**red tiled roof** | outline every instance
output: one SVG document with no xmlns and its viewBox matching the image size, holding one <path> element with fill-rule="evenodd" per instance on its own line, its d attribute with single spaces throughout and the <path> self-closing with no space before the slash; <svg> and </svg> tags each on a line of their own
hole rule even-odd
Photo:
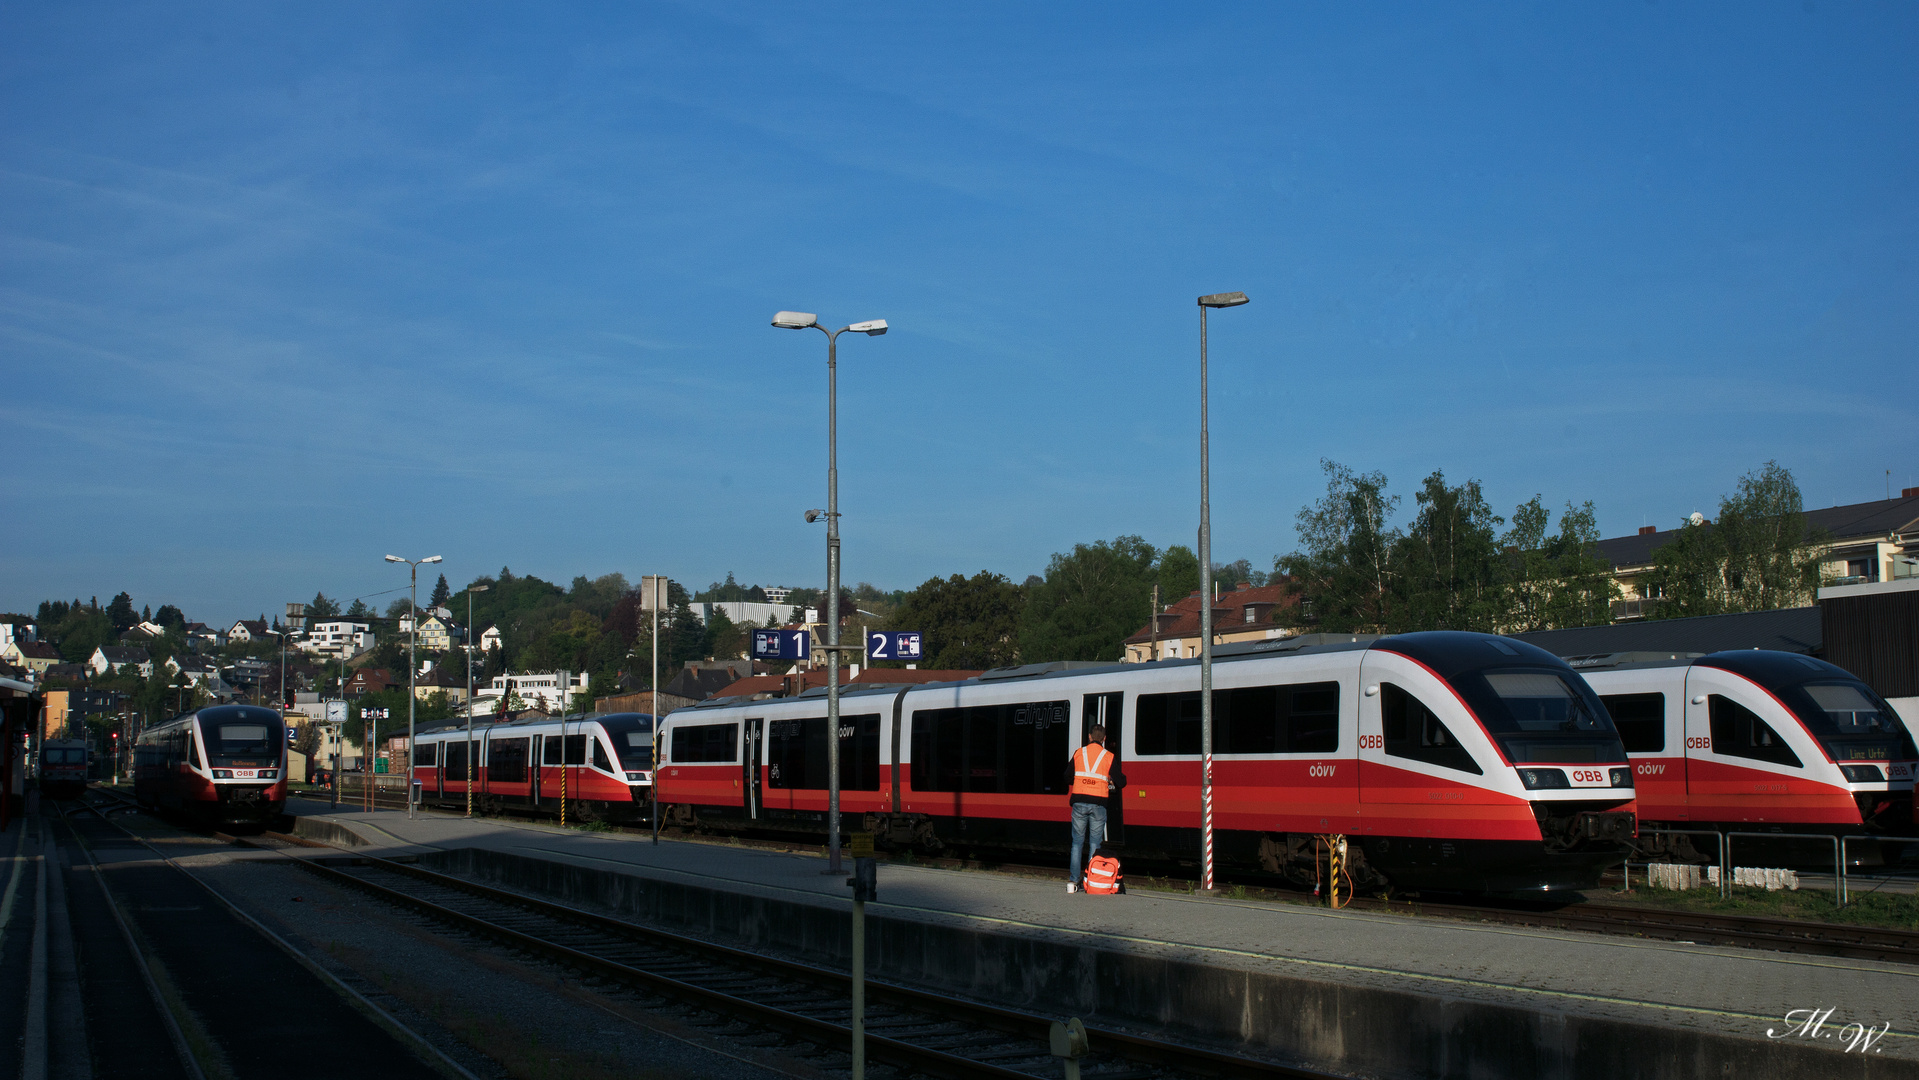
<svg viewBox="0 0 1919 1080">
<path fill-rule="evenodd" d="M 1250 626 L 1271 626 L 1271 612 L 1296 606 L 1299 597 L 1289 594 L 1286 582 L 1255 587 L 1246 586 L 1222 592 L 1215 603 L 1214 631 L 1216 635 L 1235 631 Z M 1200 595 L 1194 593 L 1168 607 L 1157 636 L 1161 639 L 1200 636 Z M 1125 640 L 1127 644 L 1150 642 L 1154 637 L 1151 624 L 1146 624 Z M 1248 604 L 1271 604 L 1255 623 L 1246 624 L 1244 610 Z"/>
</svg>

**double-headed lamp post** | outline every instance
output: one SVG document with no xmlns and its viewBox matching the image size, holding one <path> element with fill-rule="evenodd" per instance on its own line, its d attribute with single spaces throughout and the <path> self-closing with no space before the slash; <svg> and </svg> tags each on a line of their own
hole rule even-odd
<svg viewBox="0 0 1919 1080">
<path fill-rule="evenodd" d="M 408 817 L 414 817 L 413 796 L 415 749 L 415 713 L 416 699 L 415 684 L 417 669 L 415 654 L 418 632 L 417 587 L 417 565 L 439 563 L 443 558 L 437 555 L 418 560 L 410 560 L 388 554 L 384 560 L 391 563 L 407 563 L 410 569 L 409 666 L 408 738 L 406 753 L 408 757 L 407 782 L 405 793 Z"/>
<path fill-rule="evenodd" d="M 819 328 L 828 338 L 829 418 L 828 500 L 826 512 L 828 556 L 828 586 L 827 611 L 828 695 L 827 738 L 829 773 L 828 826 L 828 866 L 823 873 L 833 875 L 842 874 L 840 842 L 839 696 L 840 644 L 839 608 L 840 544 L 837 501 L 836 412 L 836 336 L 849 331 L 875 336 L 886 334 L 888 327 L 884 319 L 862 321 L 831 332 L 819 324 L 815 314 L 782 310 L 773 317 L 772 326 L 789 329 Z M 815 520 L 810 512 L 806 520 Z"/>
<path fill-rule="evenodd" d="M 1200 522 L 1198 536 L 1198 557 L 1201 575 L 1200 636 L 1200 689 L 1202 740 L 1202 890 L 1210 892 L 1214 887 L 1213 800 L 1213 712 L 1212 689 L 1213 608 L 1210 542 L 1209 450 L 1207 359 L 1207 316 L 1209 309 L 1245 305 L 1249 300 L 1242 291 L 1201 296 L 1197 300 L 1201 312 L 1200 359 L 1201 420 L 1200 427 Z"/>
</svg>

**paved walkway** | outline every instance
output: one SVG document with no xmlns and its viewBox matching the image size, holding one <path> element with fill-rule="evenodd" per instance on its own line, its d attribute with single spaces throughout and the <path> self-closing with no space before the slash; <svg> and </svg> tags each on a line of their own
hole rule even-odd
<svg viewBox="0 0 1919 1080">
<path fill-rule="evenodd" d="M 1817 957 L 1268 903 L 1138 892 L 1119 897 L 1068 895 L 1060 882 L 988 873 L 881 864 L 876 913 L 1199 960 L 1223 966 L 1425 993 L 1449 999 L 1498 1001 L 1544 1012 L 1587 1014 L 1764 1039 L 1792 1010 L 1833 1008 L 1830 1024 L 1892 1025 L 1880 1056 L 1919 1059 L 1919 968 L 1896 964 Z M 583 832 L 530 823 L 427 814 L 412 820 L 397 811 L 330 813 L 324 803 L 297 803 L 291 812 L 333 819 L 389 852 L 477 847 L 792 898 L 799 894 L 825 904 L 850 902 L 843 878 L 823 876 L 820 857 L 716 844 Z"/>
</svg>

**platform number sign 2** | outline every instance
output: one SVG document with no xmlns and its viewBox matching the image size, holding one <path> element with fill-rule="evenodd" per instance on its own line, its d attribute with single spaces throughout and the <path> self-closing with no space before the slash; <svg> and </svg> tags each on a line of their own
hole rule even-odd
<svg viewBox="0 0 1919 1080">
<path fill-rule="evenodd" d="M 785 659 L 790 660 L 810 658 L 811 652 L 811 637 L 808 630 L 794 630 L 761 629 L 753 631 L 752 644 L 752 655 L 754 659 L 769 660 Z"/>
<path fill-rule="evenodd" d="M 868 655 L 870 660 L 894 660 L 917 661 L 923 657 L 922 632 L 870 632 L 868 636 Z"/>
</svg>

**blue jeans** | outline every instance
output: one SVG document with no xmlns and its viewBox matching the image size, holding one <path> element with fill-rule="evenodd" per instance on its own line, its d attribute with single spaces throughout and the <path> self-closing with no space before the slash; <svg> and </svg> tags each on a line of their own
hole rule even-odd
<svg viewBox="0 0 1919 1080">
<path fill-rule="evenodd" d="M 1087 803 L 1076 803 L 1071 805 L 1072 817 L 1072 836 L 1069 860 L 1069 880 L 1076 885 L 1082 883 L 1085 861 L 1093 855 L 1104 842 L 1106 831 L 1107 808 L 1103 805 Z"/>
</svg>

